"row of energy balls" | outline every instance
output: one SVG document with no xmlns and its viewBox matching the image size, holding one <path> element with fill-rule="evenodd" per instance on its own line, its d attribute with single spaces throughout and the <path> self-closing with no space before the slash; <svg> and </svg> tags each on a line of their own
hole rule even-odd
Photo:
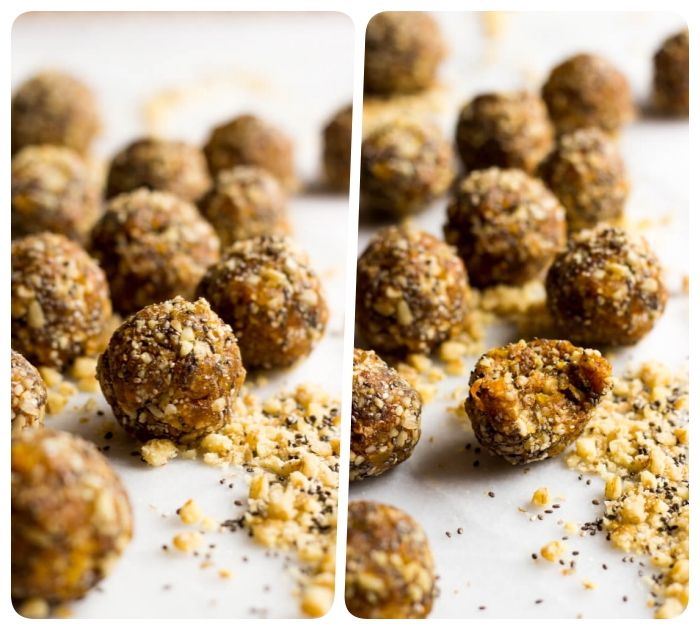
<svg viewBox="0 0 700 630">
<path fill-rule="evenodd" d="M 471 374 L 465 407 L 479 443 L 516 465 L 558 455 L 579 436 L 597 404 L 612 386 L 612 368 L 597 350 L 574 346 L 634 345 L 649 332 L 663 312 L 668 297 L 658 260 L 644 239 L 619 228 L 629 188 L 624 162 L 614 141 L 618 130 L 636 114 L 627 79 L 604 58 L 582 53 L 554 67 L 539 96 L 524 92 L 483 94 L 464 105 L 459 115 L 454 137 L 465 175 L 456 185 L 453 149 L 433 123 L 400 115 L 371 128 L 361 145 L 361 212 L 401 220 L 426 208 L 432 201 L 451 190 L 443 240 L 406 226 L 380 229 L 357 261 L 356 328 L 372 351 L 354 350 L 350 480 L 379 475 L 408 459 L 420 438 L 421 400 L 415 389 L 376 354 L 428 353 L 460 333 L 469 308 L 469 286 L 520 285 L 546 274 L 547 307 L 562 341 L 538 340 L 492 349 L 480 358 Z M 431 611 L 435 592 L 434 564 L 425 533 L 413 519 L 394 507 L 367 501 L 351 502 L 348 521 L 346 604 L 359 617 L 424 617 Z M 446 48 L 438 27 L 429 15 L 416 12 L 383 12 L 368 24 L 365 55 L 365 93 L 390 98 L 431 88 Z M 654 103 L 659 114 L 688 116 L 688 31 L 667 39 L 655 56 Z"/>
<path fill-rule="evenodd" d="M 56 72 L 45 72 L 24 83 L 12 98 L 11 258 L 12 432 L 12 598 L 29 617 L 45 615 L 47 605 L 79 598 L 106 576 L 132 537 L 132 513 L 124 486 L 103 455 L 90 443 L 72 434 L 42 428 L 48 392 L 36 365 L 67 371 L 78 357 L 99 355 L 97 375 L 102 391 L 124 429 L 142 441 L 160 437 L 188 444 L 226 424 L 248 369 L 265 370 L 288 367 L 309 354 L 324 332 L 329 313 L 318 277 L 304 254 L 290 238 L 285 191 L 295 185 L 292 144 L 281 132 L 255 116 L 241 116 L 215 129 L 203 150 L 181 142 L 148 138 L 132 143 L 111 160 L 103 195 L 85 159 L 99 126 L 98 108 L 92 92 L 75 78 Z M 350 133 L 348 115 L 344 109 L 326 128 L 325 164 L 329 186 L 338 189 L 348 188 Z M 114 310 L 126 318 L 104 349 L 105 330 Z"/>
</svg>

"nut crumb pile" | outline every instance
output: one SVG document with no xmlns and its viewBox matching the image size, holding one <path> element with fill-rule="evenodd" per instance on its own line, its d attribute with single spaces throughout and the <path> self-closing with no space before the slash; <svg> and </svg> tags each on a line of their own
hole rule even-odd
<svg viewBox="0 0 700 630">
<path fill-rule="evenodd" d="M 223 523 L 234 529 L 242 527 L 251 533 L 255 540 L 270 548 L 295 549 L 303 566 L 295 572 L 300 588 L 301 608 L 308 616 L 317 617 L 324 615 L 332 605 L 334 591 L 340 437 L 340 403 L 316 385 L 308 383 L 297 386 L 293 391 L 283 391 L 262 403 L 250 393 L 236 400 L 231 417 L 222 429 L 203 438 L 196 447 L 178 447 L 170 440 L 153 440 L 142 446 L 142 456 L 150 465 L 161 465 L 178 454 L 189 459 L 201 455 L 205 463 L 222 467 L 244 466 L 251 475 L 248 505 L 241 518 Z"/>
<path fill-rule="evenodd" d="M 605 513 L 602 524 L 614 544 L 627 552 L 650 555 L 652 564 L 660 570 L 652 576 L 651 592 L 658 619 L 679 616 L 687 606 L 689 594 L 689 474 L 688 451 L 688 404 L 689 385 L 687 372 L 675 375 L 659 363 L 647 362 L 635 371 L 618 378 L 611 394 L 602 401 L 575 448 L 567 457 L 569 467 L 582 472 L 596 472 L 605 479 Z"/>
</svg>

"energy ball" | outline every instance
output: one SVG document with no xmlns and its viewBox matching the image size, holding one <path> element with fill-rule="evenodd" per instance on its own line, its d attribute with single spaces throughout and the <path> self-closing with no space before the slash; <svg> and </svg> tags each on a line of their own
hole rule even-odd
<svg viewBox="0 0 700 630">
<path fill-rule="evenodd" d="M 282 235 L 290 233 L 288 218 L 286 194 L 274 177 L 261 168 L 252 166 L 240 166 L 218 172 L 214 187 L 200 200 L 199 207 L 203 215 L 213 226 L 219 237 L 222 247 L 227 247 L 237 241 L 265 235 Z"/>
<path fill-rule="evenodd" d="M 224 251 L 221 261 L 208 269 L 197 290 L 197 294 L 207 299 L 212 307 L 233 330 L 238 340 L 244 365 L 249 369 L 269 369 L 289 367 L 298 360 L 308 355 L 323 336 L 328 318 L 328 310 L 318 276 L 310 267 L 308 258 L 289 237 L 273 236 L 263 236 L 235 243 Z"/>
<path fill-rule="evenodd" d="M 455 247 L 466 266 L 471 283 L 479 288 L 498 284 L 521 285 L 537 277 L 546 270 L 556 253 L 564 247 L 566 239 L 565 211 L 555 196 L 538 180 L 517 169 L 491 169 L 475 171 L 461 181 L 447 208 L 447 222 L 444 227 L 445 240 Z"/>
<path fill-rule="evenodd" d="M 26 147 L 15 154 L 11 162 L 11 228 L 12 238 L 18 238 L 45 231 L 62 234 L 75 241 L 83 242 L 102 211 L 98 186 L 79 154 L 70 148 L 46 145 Z"/>
<path fill-rule="evenodd" d="M 107 180 L 106 194 L 108 198 L 143 187 L 172 193 L 187 201 L 196 201 L 211 187 L 211 181 L 206 160 L 201 149 L 183 142 L 147 138 L 143 138 L 132 143 L 117 154 L 110 164 Z"/>
<path fill-rule="evenodd" d="M 214 129 L 204 150 L 211 174 L 215 176 L 222 170 L 242 165 L 256 166 L 265 169 L 278 179 L 287 190 L 294 188 L 296 181 L 294 175 L 293 146 L 290 140 L 280 131 L 268 123 L 253 115 L 244 115 Z"/>
<path fill-rule="evenodd" d="M 364 139 L 361 151 L 361 163 L 360 200 L 364 209 L 397 217 L 402 217 L 422 211 L 428 204 L 445 193 L 452 183 L 455 175 L 453 150 L 450 143 L 446 141 L 438 127 L 431 123 L 418 120 L 398 118 L 377 128 Z"/>
<path fill-rule="evenodd" d="M 562 135 L 559 139 L 556 148 L 539 167 L 538 175 L 557 197 L 566 210 L 567 227 L 570 232 L 595 226 L 600 222 L 614 223 L 621 220 L 629 190 L 629 184 L 623 159 L 615 143 L 598 128 L 589 128 Z"/>
<path fill-rule="evenodd" d="M 656 109 L 662 114 L 688 117 L 689 113 L 689 31 L 685 30 L 666 39 L 661 47 L 654 56 L 654 69 L 653 96 Z"/>
<path fill-rule="evenodd" d="M 469 380 L 470 392 L 464 405 L 479 443 L 512 464 L 525 464 L 559 455 L 580 435 L 599 401 L 609 390 L 613 382 L 611 365 L 595 350 L 579 348 L 567 341 L 537 340 L 527 342 L 523 341 L 487 351 L 477 362 Z"/>
<path fill-rule="evenodd" d="M 356 324 L 369 345 L 380 352 L 391 354 L 416 353 L 428 353 L 444 341 L 460 333 L 469 308 L 469 284 L 464 264 L 451 247 L 428 233 L 404 227 L 391 226 L 376 233 L 358 260 L 356 292 Z"/>
<path fill-rule="evenodd" d="M 27 428 L 34 428 L 43 426 L 43 421 L 48 394 L 46 386 L 37 369 L 32 365 L 18 352 L 11 350 L 11 411 L 12 431 Z"/>
<path fill-rule="evenodd" d="M 385 504 L 371 501 L 353 501 L 348 506 L 345 595 L 345 602 L 349 612 L 358 618 L 398 619 L 422 619 L 427 617 L 432 608 L 437 592 L 434 561 L 425 532 L 414 519 L 401 510 Z"/>
<path fill-rule="evenodd" d="M 547 105 L 549 113 L 558 134 L 568 133 L 580 128 L 597 127 L 608 133 L 615 133 L 623 125 L 632 119 L 636 112 L 630 88 L 626 79 L 608 60 L 602 57 L 588 54 L 579 54 L 565 61 L 554 68 L 542 89 L 542 96 Z"/>
<path fill-rule="evenodd" d="M 214 229 L 200 214 L 194 205 L 170 193 L 140 189 L 111 199 L 106 212 L 92 230 L 90 250 L 105 271 L 108 279 L 115 310 L 124 315 L 132 313 L 148 305 L 164 301 L 180 295 L 188 299 L 194 297 L 194 289 L 208 267 L 219 259 L 220 243 Z"/>
<path fill-rule="evenodd" d="M 643 237 L 630 234 L 618 228 L 601 225 L 593 229 L 572 234 L 565 250 L 555 258 L 546 278 L 547 306 L 555 324 L 566 337 L 581 345 L 604 346 L 633 345 L 647 335 L 663 313 L 668 297 L 668 292 L 663 280 L 660 263 Z"/>
<path fill-rule="evenodd" d="M 78 80 L 61 72 L 50 71 L 39 74 L 22 84 L 13 97 L 11 107 L 11 150 L 13 154 L 26 146 L 47 144 L 68 147 L 82 154 L 86 153 L 93 138 L 99 132 L 100 124 L 97 103 L 91 91 Z"/>
<path fill-rule="evenodd" d="M 426 13 L 412 11 L 408 12 L 390 11 L 380 13 L 371 18 L 366 29 L 364 79 L 364 91 L 368 93 L 387 95 L 399 93 L 411 93 L 430 87 L 434 82 L 438 66 L 445 56 L 446 48 L 442 34 L 436 22 Z"/>
<path fill-rule="evenodd" d="M 113 335 L 106 350 L 98 359 L 97 376 L 103 393 L 120 425 L 129 433 L 142 441 L 163 438 L 186 444 L 223 427 L 231 415 L 233 406 L 246 374 L 236 339 L 231 329 L 209 306 L 206 300 L 200 299 L 193 303 L 177 297 L 167 302 L 151 305 L 130 316 Z"/>
<path fill-rule="evenodd" d="M 53 604 L 80 598 L 110 573 L 132 537 L 132 513 L 127 494 L 118 476 L 94 444 L 70 433 L 46 429 L 39 431 L 23 431 L 13 434 L 11 448 L 11 597 L 21 600 L 36 596 Z"/>
<path fill-rule="evenodd" d="M 349 190 L 350 176 L 352 121 L 352 105 L 349 105 L 338 112 L 323 130 L 323 162 L 326 180 L 331 188 L 340 191 L 345 191 Z"/>
<path fill-rule="evenodd" d="M 495 166 L 502 168 L 519 168 L 530 174 L 534 173 L 539 163 L 553 147 L 554 131 L 544 102 L 537 96 L 524 92 L 482 94 L 461 108 L 456 130 L 456 145 L 466 172 Z"/>
<path fill-rule="evenodd" d="M 79 245 L 61 235 L 42 233 L 13 241 L 11 247 L 11 346 L 34 365 L 49 366 L 64 371 L 77 357 L 95 355 L 100 351 L 102 333 L 112 313 L 107 280 L 104 271 Z"/>
<path fill-rule="evenodd" d="M 395 369 L 391 368 L 373 351 L 366 351 L 355 348 L 353 359 L 352 408 L 350 466 L 350 481 L 372 476 L 378 476 L 409 458 L 421 436 L 421 414 L 422 406 L 419 394 Z"/>
</svg>

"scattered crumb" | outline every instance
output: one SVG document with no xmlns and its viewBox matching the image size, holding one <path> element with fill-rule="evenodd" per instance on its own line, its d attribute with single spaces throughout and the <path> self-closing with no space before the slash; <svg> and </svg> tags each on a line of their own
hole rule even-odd
<svg viewBox="0 0 700 630">
<path fill-rule="evenodd" d="M 192 532 L 182 532 L 174 536 L 173 541 L 174 546 L 181 551 L 186 552 L 193 551 L 202 545 L 203 539 L 202 534 L 196 531 Z"/>
<path fill-rule="evenodd" d="M 229 570 L 224 568 L 220 568 L 218 572 L 219 576 L 224 579 L 230 579 L 234 577 L 234 574 Z"/>
<path fill-rule="evenodd" d="M 567 548 L 565 544 L 559 541 L 551 541 L 543 546 L 540 551 L 541 556 L 550 562 L 556 562 L 565 552 Z"/>
<path fill-rule="evenodd" d="M 152 439 L 141 446 L 141 455 L 148 464 L 155 467 L 165 465 L 169 459 L 176 457 L 178 453 L 178 448 L 172 441 L 165 439 Z"/>
<path fill-rule="evenodd" d="M 50 611 L 48 603 L 44 599 L 36 597 L 26 599 L 17 610 L 18 614 L 26 618 L 35 619 L 43 619 L 48 617 Z"/>
<path fill-rule="evenodd" d="M 181 521 L 187 524 L 194 524 L 202 520 L 203 514 L 201 507 L 192 499 L 189 499 L 178 511 Z"/>
<path fill-rule="evenodd" d="M 53 368 L 44 366 L 40 366 L 38 369 L 41 375 L 41 376 L 47 387 L 52 388 L 59 385 L 63 380 L 63 375 L 57 370 Z"/>
<path fill-rule="evenodd" d="M 597 584 L 595 582 L 588 580 L 583 580 L 582 583 L 585 588 L 589 590 L 594 590 L 597 588 Z"/>
<path fill-rule="evenodd" d="M 531 501 L 534 505 L 542 507 L 548 505 L 552 502 L 552 497 L 550 492 L 547 487 L 539 487 L 534 493 Z"/>
</svg>

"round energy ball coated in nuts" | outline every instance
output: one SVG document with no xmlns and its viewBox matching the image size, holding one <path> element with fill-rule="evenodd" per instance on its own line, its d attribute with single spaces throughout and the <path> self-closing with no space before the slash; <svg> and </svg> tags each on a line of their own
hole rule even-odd
<svg viewBox="0 0 700 630">
<path fill-rule="evenodd" d="M 290 140 L 281 132 L 270 124 L 255 116 L 244 115 L 214 129 L 204 149 L 210 172 L 214 177 L 222 170 L 243 165 L 257 166 L 266 170 L 276 177 L 287 191 L 295 186 L 293 155 L 293 146 Z"/>
<path fill-rule="evenodd" d="M 460 183 L 447 208 L 447 222 L 444 227 L 446 241 L 455 247 L 466 266 L 471 283 L 479 288 L 498 284 L 521 285 L 535 278 L 547 268 L 556 253 L 563 248 L 566 238 L 565 212 L 558 200 L 540 181 L 517 169 L 491 169 L 474 171 Z"/>
<path fill-rule="evenodd" d="M 132 143 L 119 152 L 111 161 L 107 178 L 106 197 L 111 198 L 119 194 L 132 191 L 142 187 L 172 193 L 187 201 L 196 201 L 211 187 L 211 181 L 205 157 L 201 149 L 183 142 L 147 138 L 143 138 Z"/>
<path fill-rule="evenodd" d="M 194 290 L 208 266 L 219 260 L 220 244 L 214 229 L 200 214 L 195 206 L 170 193 L 141 189 L 119 195 L 110 201 L 106 212 L 92 230 L 91 251 L 107 274 L 115 310 L 123 314 L 130 314 L 148 305 L 167 300 L 179 295 L 189 299 L 194 297 Z"/>
<path fill-rule="evenodd" d="M 554 68 L 542 89 L 542 96 L 547 105 L 550 116 L 558 134 L 571 132 L 581 128 L 597 127 L 608 133 L 614 133 L 633 118 L 636 112 L 630 88 L 625 77 L 605 58 L 587 54 L 579 54 L 565 61 Z"/>
<path fill-rule="evenodd" d="M 101 336 L 112 312 L 107 281 L 104 271 L 79 245 L 63 236 L 49 233 L 42 233 L 13 241 L 11 248 L 12 267 L 11 276 L 11 346 L 34 365 L 49 366 L 61 370 L 68 368 L 75 358 L 86 355 L 96 355 L 100 350 Z"/>
<path fill-rule="evenodd" d="M 654 57 L 653 95 L 655 108 L 662 114 L 687 117 L 689 113 L 689 31 L 685 30 L 666 39 Z"/>
<path fill-rule="evenodd" d="M 209 300 L 213 308 L 232 328 L 238 340 L 244 364 L 247 369 L 259 368 L 264 370 L 288 367 L 298 360 L 308 355 L 323 336 L 328 318 L 328 310 L 319 279 L 309 265 L 308 258 L 289 237 L 264 236 L 235 243 L 224 251 L 221 261 L 208 269 L 197 290 L 197 294 Z"/>
<path fill-rule="evenodd" d="M 460 333 L 469 308 L 469 286 L 464 264 L 451 247 L 430 234 L 404 227 L 388 227 L 376 234 L 358 260 L 356 294 L 356 325 L 370 346 L 383 353 L 428 353 L 442 342 Z"/>
<path fill-rule="evenodd" d="M 455 176 L 453 151 L 450 143 L 444 139 L 440 130 L 436 125 L 425 121 L 398 118 L 377 128 L 363 140 L 361 152 L 361 163 L 360 200 L 364 209 L 399 217 L 417 213 L 448 190 Z"/>
<path fill-rule="evenodd" d="M 556 257 L 549 270 L 546 281 L 547 306 L 555 324 L 566 337 L 581 345 L 602 346 L 634 345 L 649 333 L 664 310 L 668 297 L 659 262 L 643 237 L 630 234 L 618 228 L 601 225 L 593 229 L 572 234 L 565 250 Z"/>
<path fill-rule="evenodd" d="M 617 223 L 622 217 L 629 189 L 625 165 L 616 144 L 605 134 L 597 128 L 589 128 L 562 135 L 559 139 L 556 148 L 540 165 L 538 175 L 564 206 L 567 216 L 567 227 L 570 232 L 593 227 L 600 222 Z"/>
<path fill-rule="evenodd" d="M 349 613 L 360 618 L 397 619 L 424 619 L 431 612 L 437 592 L 434 560 L 425 533 L 415 520 L 401 510 L 385 504 L 371 501 L 353 501 L 348 507 L 345 590 L 345 602 Z"/>
<path fill-rule="evenodd" d="M 26 147 L 15 154 L 11 163 L 11 226 L 12 238 L 17 238 L 45 231 L 62 234 L 75 241 L 82 242 L 101 213 L 100 197 L 97 185 L 79 154 L 69 148 L 46 145 Z"/>
<path fill-rule="evenodd" d="M 527 343 L 521 340 L 517 343 L 490 350 L 479 359 L 470 377 L 470 393 L 464 405 L 479 443 L 512 464 L 524 464 L 559 455 L 581 434 L 595 407 L 612 386 L 612 368 L 597 350 L 578 348 L 567 341 L 535 340 Z"/>
<path fill-rule="evenodd" d="M 466 172 L 495 166 L 502 168 L 519 168 L 530 174 L 534 173 L 538 164 L 549 152 L 553 146 L 554 132 L 545 104 L 538 96 L 524 92 L 482 94 L 462 107 L 456 129 L 456 145 Z"/>
<path fill-rule="evenodd" d="M 323 133 L 323 162 L 326 180 L 331 188 L 340 191 L 347 191 L 349 187 L 350 175 L 351 142 L 352 128 L 352 104 L 340 110 L 325 127 Z"/>
<path fill-rule="evenodd" d="M 206 300 L 200 299 L 193 303 L 178 297 L 170 301 L 149 306 L 128 318 L 112 336 L 107 349 L 98 359 L 97 376 L 103 393 L 120 425 L 142 442 L 154 438 L 165 438 L 182 443 L 189 443 L 224 426 L 231 415 L 234 401 L 243 383 L 246 373 L 241 361 L 239 347 L 231 329 L 209 306 Z"/>
<path fill-rule="evenodd" d="M 432 17 L 426 13 L 413 11 L 391 11 L 379 13 L 372 17 L 367 26 L 365 42 L 364 92 L 385 95 L 415 92 L 430 87 L 434 82 L 438 66 L 445 56 L 446 48 L 440 29 Z"/>
<path fill-rule="evenodd" d="M 13 155 L 25 146 L 46 144 L 69 147 L 82 154 L 86 153 L 93 138 L 99 130 L 100 126 L 97 104 L 91 91 L 78 80 L 61 72 L 50 71 L 40 73 L 21 85 L 12 99 L 11 112 L 11 149 Z"/>
<path fill-rule="evenodd" d="M 288 234 L 290 230 L 288 219 L 286 194 L 274 177 L 261 168 L 250 166 L 240 166 L 220 171 L 213 188 L 200 200 L 199 207 L 203 215 L 212 225 L 218 234 L 222 247 L 227 247 L 237 241 L 265 235 L 281 235 Z"/>
<path fill-rule="evenodd" d="M 379 475 L 408 459 L 419 441 L 421 433 L 420 423 L 422 406 L 419 394 L 411 385 L 373 351 L 366 351 L 355 348 L 353 360 L 352 411 L 350 464 L 350 481 Z"/>
<path fill-rule="evenodd" d="M 19 600 L 34 597 L 57 603 L 80 598 L 110 573 L 132 537 L 132 515 L 127 494 L 119 478 L 95 445 L 73 434 L 47 429 L 37 431 L 23 431 L 13 434 L 11 449 L 11 596 Z"/>
<path fill-rule="evenodd" d="M 34 428 L 43 426 L 43 421 L 47 399 L 47 388 L 37 369 L 32 365 L 18 352 L 11 350 L 11 411 L 12 431 L 27 428 Z"/>
</svg>

